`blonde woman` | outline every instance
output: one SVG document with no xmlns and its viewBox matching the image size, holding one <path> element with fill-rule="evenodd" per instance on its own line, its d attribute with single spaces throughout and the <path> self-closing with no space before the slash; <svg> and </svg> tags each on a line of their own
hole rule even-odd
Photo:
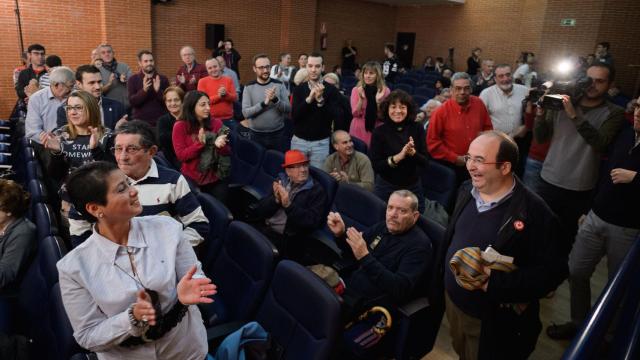
<svg viewBox="0 0 640 360">
<path fill-rule="evenodd" d="M 91 93 L 80 90 L 71 93 L 65 106 L 68 123 L 52 133 L 45 133 L 41 135 L 41 141 L 44 147 L 50 150 L 53 156 L 47 172 L 54 180 L 61 182 L 69 172 L 85 163 L 93 161 L 92 150 L 104 145 L 102 141 L 110 130 L 102 125 L 100 108 L 96 99 Z"/>
<path fill-rule="evenodd" d="M 378 114 L 378 107 L 390 93 L 390 89 L 386 86 L 382 74 L 382 69 L 380 64 L 376 62 L 366 62 L 362 68 L 357 86 L 351 91 L 351 105 L 353 118 L 350 127 L 350 134 L 364 141 L 369 147 L 373 130 L 378 126 L 382 124 Z"/>
</svg>

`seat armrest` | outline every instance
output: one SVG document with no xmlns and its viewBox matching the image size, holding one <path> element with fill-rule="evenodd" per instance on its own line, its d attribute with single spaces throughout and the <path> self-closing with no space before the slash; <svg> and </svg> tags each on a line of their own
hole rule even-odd
<svg viewBox="0 0 640 360">
<path fill-rule="evenodd" d="M 335 239 L 329 231 L 325 227 L 317 230 L 310 234 L 311 238 L 316 240 L 329 249 L 335 253 L 338 257 L 342 257 L 342 250 L 338 246 Z"/>
<path fill-rule="evenodd" d="M 241 187 L 241 190 L 252 196 L 256 201 L 258 201 L 263 198 L 266 194 L 262 194 L 260 190 L 256 187 L 251 185 L 245 185 Z"/>
</svg>

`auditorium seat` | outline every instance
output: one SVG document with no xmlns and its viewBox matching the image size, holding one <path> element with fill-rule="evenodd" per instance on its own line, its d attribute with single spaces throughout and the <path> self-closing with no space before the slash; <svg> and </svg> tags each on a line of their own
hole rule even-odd
<svg viewBox="0 0 640 360">
<path fill-rule="evenodd" d="M 414 97 L 418 95 L 426 97 L 428 99 L 434 98 L 436 94 L 436 90 L 432 87 L 423 86 L 416 88 L 414 91 Z"/>
<path fill-rule="evenodd" d="M 33 214 L 36 226 L 37 226 L 37 236 L 39 243 L 44 239 L 49 236 L 53 236 L 58 235 L 58 226 L 56 218 L 53 213 L 53 211 L 48 204 L 41 203 L 37 203 L 34 208 L 34 212 Z"/>
<path fill-rule="evenodd" d="M 412 88 L 418 86 L 419 81 L 415 78 L 410 76 L 402 76 L 404 77 L 400 77 L 397 81 L 397 84 L 406 84 L 411 86 Z"/>
<path fill-rule="evenodd" d="M 49 355 L 46 359 L 57 360 L 68 360 L 75 356 L 79 359 L 86 359 L 86 350 L 81 348 L 74 339 L 72 328 L 62 301 L 59 283 L 55 283 L 50 292 L 50 305 L 48 311 L 51 328 L 50 336 L 45 340 L 45 346 Z"/>
<path fill-rule="evenodd" d="M 424 194 L 427 199 L 439 202 L 447 211 L 452 211 L 453 203 L 457 191 L 456 186 L 456 178 L 454 170 L 442 164 L 435 160 L 431 159 L 423 169 L 421 175 Z"/>
<path fill-rule="evenodd" d="M 264 147 L 239 135 L 234 137 L 231 159 L 231 168 L 230 183 L 232 186 L 245 185 L 250 184 L 260 167 L 265 151 Z"/>
<path fill-rule="evenodd" d="M 49 318 L 50 292 L 53 287 L 58 281 L 58 275 L 56 264 L 65 254 L 65 248 L 60 238 L 48 236 L 39 241 L 37 255 L 28 268 L 24 277 L 21 282 L 18 297 L 18 311 L 20 315 L 16 324 L 17 332 L 23 334 L 33 341 L 34 358 L 51 359 L 46 345 L 51 339 L 51 323 Z"/>
<path fill-rule="evenodd" d="M 255 198 L 255 200 L 259 200 L 272 192 L 273 185 L 273 181 L 277 179 L 279 173 L 284 172 L 282 165 L 284 162 L 284 154 L 275 150 L 267 150 L 265 153 L 260 166 L 253 180 L 250 184 L 245 185 L 242 189 L 247 192 Z"/>
<path fill-rule="evenodd" d="M 278 254 L 276 249 L 272 247 L 268 239 L 249 224 L 237 221 L 232 221 L 228 228 L 224 242 L 209 274 L 208 275 L 218 287 L 218 293 L 213 297 L 214 303 L 200 305 L 206 327 L 237 321 L 249 321 L 255 314 L 257 307 L 262 300 L 273 274 Z"/>
<path fill-rule="evenodd" d="M 425 96 L 419 95 L 414 94 L 412 97 L 414 102 L 418 109 L 424 105 L 429 99 L 429 98 Z"/>
<path fill-rule="evenodd" d="M 413 93 L 413 86 L 405 83 L 398 83 L 396 84 L 395 85 L 394 90 L 402 90 L 406 92 L 410 95 Z"/>
<path fill-rule="evenodd" d="M 322 360 L 331 358 L 335 342 L 341 332 L 340 321 L 340 300 L 331 288 L 321 279 L 298 263 L 283 259 L 276 267 L 272 282 L 260 307 L 256 319 L 270 334 L 274 342 L 283 348 L 283 360 L 301 359 L 310 360 Z"/>
<path fill-rule="evenodd" d="M 206 193 L 198 192 L 196 195 L 205 216 L 209 221 L 209 233 L 203 244 L 199 245 L 197 251 L 205 273 L 212 267 L 215 260 L 218 255 L 223 244 L 227 229 L 233 218 L 231 213 L 224 204 L 212 196 Z"/>
<path fill-rule="evenodd" d="M 47 203 L 48 199 L 48 194 L 46 188 L 41 181 L 37 179 L 33 179 L 28 182 L 28 190 L 30 194 L 31 198 L 31 203 L 33 207 L 38 203 Z"/>
<path fill-rule="evenodd" d="M 328 200 L 323 212 L 325 216 L 327 215 L 336 193 L 338 185 L 337 181 L 330 175 L 324 171 L 316 167 L 310 166 L 309 169 L 310 175 L 314 181 L 318 182 L 322 187 L 327 195 Z"/>
<path fill-rule="evenodd" d="M 399 360 L 421 358 L 433 348 L 440 326 L 444 312 L 444 295 L 442 290 L 439 286 L 439 278 L 441 274 L 437 268 L 437 257 L 443 245 L 445 228 L 434 222 L 420 216 L 416 224 L 427 236 L 431 240 L 432 250 L 432 260 L 417 288 L 413 299 L 399 307 L 393 324 L 394 328 L 393 332 L 394 336 L 393 357 Z"/>
<path fill-rule="evenodd" d="M 27 179 L 25 180 L 30 181 L 31 179 L 35 179 L 42 180 L 43 178 L 43 172 L 41 167 L 38 161 L 37 160 L 33 160 L 28 162 L 26 168 L 27 175 Z"/>
</svg>

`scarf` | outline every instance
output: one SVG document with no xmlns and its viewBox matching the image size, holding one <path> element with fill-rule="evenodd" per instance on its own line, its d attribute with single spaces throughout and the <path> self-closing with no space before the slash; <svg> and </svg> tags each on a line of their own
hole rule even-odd
<svg viewBox="0 0 640 360">
<path fill-rule="evenodd" d="M 118 64 L 115 58 L 114 57 L 111 63 L 109 63 L 103 62 L 102 67 L 109 71 L 110 72 L 115 74 L 116 72 L 117 66 Z"/>
<path fill-rule="evenodd" d="M 377 118 L 377 113 L 376 94 L 378 90 L 376 86 L 370 85 L 364 85 L 365 96 L 367 101 L 365 112 L 365 127 L 366 131 L 371 132 L 374 130 Z"/>
</svg>

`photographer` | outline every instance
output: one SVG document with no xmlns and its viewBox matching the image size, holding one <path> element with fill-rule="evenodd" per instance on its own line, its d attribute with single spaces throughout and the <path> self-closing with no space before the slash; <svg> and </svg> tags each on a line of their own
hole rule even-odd
<svg viewBox="0 0 640 360">
<path fill-rule="evenodd" d="M 592 83 L 577 100 L 567 95 L 562 95 L 563 110 L 543 110 L 539 109 L 535 119 L 534 136 L 537 141 L 542 143 L 550 139 L 551 144 L 541 171 L 542 182 L 539 189 L 539 194 L 559 217 L 568 237 L 568 244 L 572 244 L 577 230 L 578 218 L 589 210 L 593 190 L 597 184 L 601 156 L 624 122 L 623 110 L 606 100 L 606 94 L 614 79 L 615 70 L 606 64 L 595 63 L 587 69 L 587 76 L 592 79 Z"/>
</svg>

